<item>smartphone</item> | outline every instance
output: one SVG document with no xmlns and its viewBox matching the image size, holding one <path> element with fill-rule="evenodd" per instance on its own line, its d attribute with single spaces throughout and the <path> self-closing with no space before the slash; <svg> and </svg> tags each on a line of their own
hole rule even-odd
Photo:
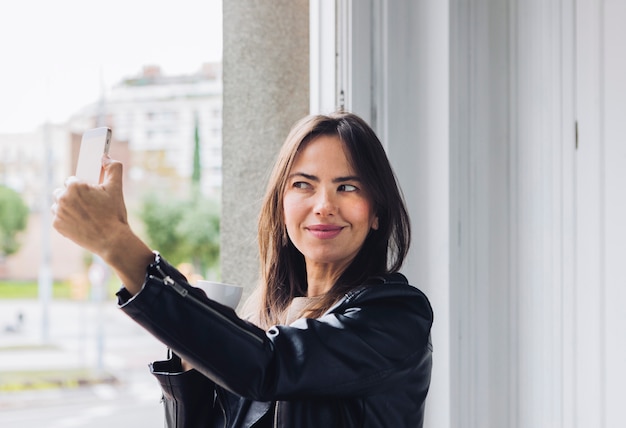
<svg viewBox="0 0 626 428">
<path fill-rule="evenodd" d="M 101 183 L 102 175 L 102 156 L 107 153 L 108 155 L 111 137 L 111 130 L 107 127 L 99 127 L 85 131 L 82 137 L 75 174 L 78 178 L 92 184 L 97 184 Z"/>
</svg>

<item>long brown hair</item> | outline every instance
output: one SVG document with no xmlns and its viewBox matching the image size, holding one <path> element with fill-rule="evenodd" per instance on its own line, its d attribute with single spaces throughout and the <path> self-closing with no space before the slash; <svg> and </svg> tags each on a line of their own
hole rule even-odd
<svg viewBox="0 0 626 428">
<path fill-rule="evenodd" d="M 269 180 L 258 223 L 258 238 L 261 268 L 259 309 L 260 325 L 268 327 L 279 322 L 279 318 L 294 297 L 307 295 L 306 268 L 304 258 L 291 242 L 287 235 L 283 212 L 283 197 L 288 176 L 297 153 L 308 142 L 322 135 L 337 136 L 342 141 L 353 167 L 372 199 L 375 212 L 379 220 L 378 230 L 371 230 L 357 256 L 340 276 L 334 286 L 315 306 L 307 310 L 307 317 L 318 317 L 348 291 L 360 285 L 369 277 L 399 270 L 407 254 L 410 241 L 410 227 L 408 213 L 395 176 L 380 140 L 366 122 L 354 114 L 341 112 L 329 115 L 313 115 L 303 118 L 293 126 L 280 151 Z"/>
</svg>

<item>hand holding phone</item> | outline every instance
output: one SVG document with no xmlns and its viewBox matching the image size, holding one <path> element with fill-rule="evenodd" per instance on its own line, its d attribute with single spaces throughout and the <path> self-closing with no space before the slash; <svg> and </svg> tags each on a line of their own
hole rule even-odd
<svg viewBox="0 0 626 428">
<path fill-rule="evenodd" d="M 107 127 L 100 127 L 85 131 L 82 137 L 78 158 L 75 176 L 80 179 L 92 184 L 97 184 L 101 183 L 102 175 L 102 156 L 107 153 L 108 155 L 111 137 L 111 130 Z"/>
</svg>

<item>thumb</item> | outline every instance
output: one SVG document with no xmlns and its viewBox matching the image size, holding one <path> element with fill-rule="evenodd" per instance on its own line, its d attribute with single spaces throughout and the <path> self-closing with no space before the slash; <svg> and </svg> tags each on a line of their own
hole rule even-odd
<svg viewBox="0 0 626 428">
<path fill-rule="evenodd" d="M 104 178 L 102 185 L 102 188 L 109 198 L 109 205 L 115 209 L 118 217 L 122 222 L 127 223 L 127 215 L 124 201 L 123 188 L 123 163 L 111 159 L 107 156 L 105 156 L 102 163 Z"/>
<path fill-rule="evenodd" d="M 107 156 L 104 155 L 102 163 L 104 175 L 104 179 L 102 184 L 106 187 L 110 187 L 115 188 L 121 192 L 122 191 L 123 173 L 123 165 L 121 162 L 114 160 Z"/>
</svg>

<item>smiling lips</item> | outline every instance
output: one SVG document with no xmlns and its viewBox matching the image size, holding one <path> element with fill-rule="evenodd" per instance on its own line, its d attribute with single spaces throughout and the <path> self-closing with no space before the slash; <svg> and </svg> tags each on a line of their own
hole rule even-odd
<svg viewBox="0 0 626 428">
<path fill-rule="evenodd" d="M 329 225 L 319 224 L 317 225 L 308 226 L 307 229 L 311 234 L 320 239 L 331 239 L 337 236 L 342 231 L 343 227 L 334 225 Z"/>
</svg>

